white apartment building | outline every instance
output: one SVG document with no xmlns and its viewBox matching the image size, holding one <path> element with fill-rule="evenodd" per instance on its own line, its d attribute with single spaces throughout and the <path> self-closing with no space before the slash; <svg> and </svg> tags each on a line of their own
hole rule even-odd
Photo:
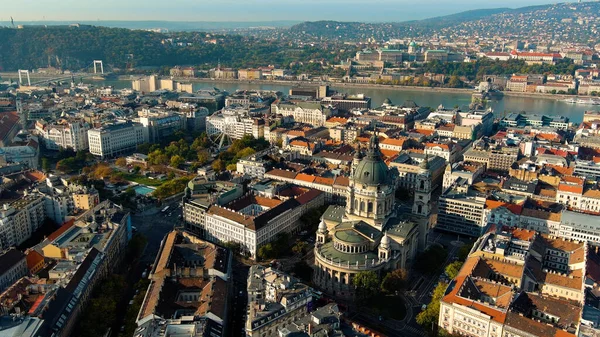
<svg viewBox="0 0 600 337">
<path fill-rule="evenodd" d="M 144 128 L 141 124 L 128 121 L 104 126 L 97 128 L 88 130 L 89 152 L 96 156 L 103 158 L 118 156 L 118 155 L 131 153 L 141 144 L 148 141 L 147 136 L 144 131 Z"/>
<path fill-rule="evenodd" d="M 10 247 L 19 245 L 29 238 L 32 234 L 44 221 L 46 217 L 44 197 L 38 193 L 23 196 L 22 198 L 10 204 L 4 204 L 0 213 L 0 249 L 6 249 Z"/>
<path fill-rule="evenodd" d="M 324 126 L 326 121 L 330 116 L 334 115 L 334 111 L 330 108 L 324 108 L 319 102 L 301 102 L 296 104 L 288 103 L 281 103 L 273 106 L 275 114 L 280 114 L 284 116 L 292 116 L 296 122 L 310 124 L 316 127 Z"/>
<path fill-rule="evenodd" d="M 443 192 L 439 199 L 439 203 L 438 218 L 436 228 L 445 231 L 473 237 L 479 237 L 483 232 L 486 226 L 484 212 L 486 205 L 486 197 L 482 196 L 471 190 L 467 184 L 459 184 L 457 183 Z"/>
<path fill-rule="evenodd" d="M 227 107 L 220 112 L 212 115 L 206 118 L 206 128 L 208 136 L 219 134 L 224 134 L 234 139 L 240 139 L 245 135 L 249 134 L 258 139 L 264 137 L 264 132 L 265 125 L 264 120 L 250 117 L 247 109 L 236 107 Z"/>
<path fill-rule="evenodd" d="M 205 216 L 205 237 L 208 241 L 220 243 L 233 242 L 240 243 L 245 251 L 254 259 L 260 247 L 276 239 L 279 233 L 294 232 L 298 229 L 300 217 L 310 209 L 324 205 L 325 201 L 325 194 L 316 190 L 309 190 L 300 196 L 284 201 L 251 195 L 247 195 L 224 206 L 213 205 L 208 210 Z"/>
<path fill-rule="evenodd" d="M 69 148 L 73 149 L 74 151 L 87 150 L 88 148 L 88 139 L 87 132 L 90 128 L 88 123 L 76 120 L 72 121 L 62 120 L 54 124 L 42 125 L 36 122 L 36 128 L 40 134 L 47 149 L 54 150 Z"/>
</svg>

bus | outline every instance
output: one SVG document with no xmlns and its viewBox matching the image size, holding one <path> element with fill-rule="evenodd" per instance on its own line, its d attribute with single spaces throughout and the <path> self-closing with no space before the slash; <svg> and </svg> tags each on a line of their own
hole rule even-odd
<svg viewBox="0 0 600 337">
<path fill-rule="evenodd" d="M 169 210 L 170 206 L 167 206 L 161 210 L 161 214 L 162 212 L 163 214 L 167 212 Z"/>
</svg>

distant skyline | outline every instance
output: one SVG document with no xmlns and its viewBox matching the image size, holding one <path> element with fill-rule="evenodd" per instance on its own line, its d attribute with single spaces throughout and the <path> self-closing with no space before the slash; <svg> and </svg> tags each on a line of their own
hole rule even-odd
<svg viewBox="0 0 600 337">
<path fill-rule="evenodd" d="M 208 1 L 202 0 L 124 0 L 105 0 L 97 2 L 81 0 L 21 0 L 19 1 L 3 1 L 0 21 L 10 21 L 11 15 L 17 24 L 21 21 L 93 21 L 97 20 L 144 21 L 152 20 L 169 21 L 274 21 L 283 20 L 306 21 L 326 20 L 371 22 L 416 20 L 451 14 L 475 9 L 509 7 L 514 8 L 535 5 L 564 2 L 548 0 L 505 0 L 501 2 L 495 2 L 475 0 L 354 0 L 258 0 L 251 1 L 233 0 Z"/>
</svg>

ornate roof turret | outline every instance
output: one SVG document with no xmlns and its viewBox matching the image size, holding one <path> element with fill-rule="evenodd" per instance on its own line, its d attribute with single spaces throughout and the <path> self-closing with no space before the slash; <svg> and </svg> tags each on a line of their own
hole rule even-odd
<svg viewBox="0 0 600 337">
<path fill-rule="evenodd" d="M 319 222 L 318 231 L 320 233 L 326 233 L 327 231 L 327 227 L 323 220 L 321 220 L 320 224 Z"/>
<path fill-rule="evenodd" d="M 385 249 L 389 248 L 390 244 L 390 240 L 386 232 L 381 240 L 380 244 L 380 248 Z"/>
</svg>

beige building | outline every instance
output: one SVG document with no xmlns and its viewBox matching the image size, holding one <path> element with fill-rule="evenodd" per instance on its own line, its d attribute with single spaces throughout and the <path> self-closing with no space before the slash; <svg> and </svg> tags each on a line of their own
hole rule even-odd
<svg viewBox="0 0 600 337">
<path fill-rule="evenodd" d="M 238 79 L 243 80 L 258 80 L 262 79 L 263 75 L 262 76 L 262 71 L 258 69 L 239 69 L 237 73 L 237 75 Z"/>
<path fill-rule="evenodd" d="M 586 255 L 587 245 L 580 242 L 561 239 L 539 234 L 534 231 L 516 229 L 491 231 L 477 240 L 469 256 L 456 278 L 452 280 L 444 296 L 440 302 L 439 327 L 453 334 L 472 336 L 503 337 L 544 337 L 548 336 L 575 337 L 583 324 L 581 317 L 584 307 L 584 282 L 593 282 L 594 276 L 587 280 L 582 274 L 586 267 Z M 591 288 L 598 288 L 595 283 Z"/>
<path fill-rule="evenodd" d="M 381 157 L 377 136 L 372 136 L 365 158 L 358 151 L 353 164 L 349 187 L 346 193 L 346 207 L 330 206 L 324 214 L 316 234 L 314 283 L 333 296 L 352 297 L 356 294 L 352 281 L 355 275 L 363 271 L 373 271 L 381 275 L 384 270 L 391 270 L 408 267 L 414 259 L 418 251 L 425 248 L 430 210 L 431 176 L 422 175 L 416 189 L 413 213 L 416 219 L 403 217 L 395 203 L 395 192 L 398 175 L 396 169 L 388 169 Z"/>
</svg>

